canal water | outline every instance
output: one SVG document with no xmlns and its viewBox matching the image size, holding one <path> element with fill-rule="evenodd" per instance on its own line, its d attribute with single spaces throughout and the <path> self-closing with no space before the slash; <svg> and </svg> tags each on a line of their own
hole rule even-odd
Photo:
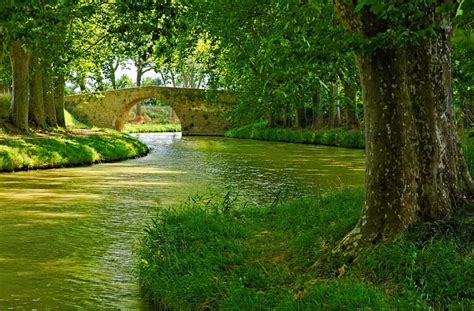
<svg viewBox="0 0 474 311">
<path fill-rule="evenodd" d="M 272 201 L 276 194 L 282 191 L 298 196 L 342 187 L 363 185 L 364 161 L 363 151 L 329 147 L 208 137 L 181 137 L 180 133 L 148 134 L 135 135 L 153 149 L 147 157 L 122 162 L 84 167 L 0 174 L 0 310 L 17 309 L 147 309 L 141 299 L 136 274 L 136 249 L 145 227 L 157 210 L 178 204 L 194 194 L 208 192 L 218 193 L 230 188 L 238 191 L 245 200 L 259 203 Z"/>
</svg>

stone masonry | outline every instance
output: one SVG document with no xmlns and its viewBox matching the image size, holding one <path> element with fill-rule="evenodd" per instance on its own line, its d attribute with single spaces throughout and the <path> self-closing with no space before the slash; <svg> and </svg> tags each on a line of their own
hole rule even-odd
<svg viewBox="0 0 474 311">
<path fill-rule="evenodd" d="M 237 102 L 235 95 L 224 91 L 208 91 L 200 89 L 178 88 L 154 86 L 113 90 L 101 93 L 66 96 L 65 101 L 65 108 L 80 121 L 94 126 L 122 130 L 131 109 L 141 101 L 150 98 L 155 98 L 164 102 L 173 108 L 181 123 L 183 135 L 223 135 L 230 125 L 225 115 Z"/>
</svg>

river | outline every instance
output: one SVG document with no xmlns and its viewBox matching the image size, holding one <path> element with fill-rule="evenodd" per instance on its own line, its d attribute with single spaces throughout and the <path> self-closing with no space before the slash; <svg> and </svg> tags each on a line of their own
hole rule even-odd
<svg viewBox="0 0 474 311">
<path fill-rule="evenodd" d="M 181 137 L 180 133 L 142 134 L 135 135 L 154 149 L 147 157 L 122 162 L 84 167 L 0 174 L 0 310 L 15 309 L 139 309 L 147 309 L 141 300 L 135 269 L 137 260 L 135 252 L 144 228 L 158 209 L 178 204 L 189 196 L 197 193 L 222 191 L 228 187 L 237 190 L 246 201 L 263 202 L 269 201 L 282 189 L 298 195 L 345 186 L 359 186 L 363 184 L 364 161 L 363 151 L 319 146 L 243 140 L 214 137 Z"/>
</svg>

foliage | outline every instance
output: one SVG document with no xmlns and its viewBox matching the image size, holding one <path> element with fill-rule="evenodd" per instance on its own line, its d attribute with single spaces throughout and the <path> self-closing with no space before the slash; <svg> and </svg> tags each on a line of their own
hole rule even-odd
<svg viewBox="0 0 474 311">
<path fill-rule="evenodd" d="M 0 94 L 0 120 L 5 119 L 9 116 L 9 112 L 11 104 L 11 94 Z"/>
<path fill-rule="evenodd" d="M 260 122 L 247 125 L 232 129 L 227 132 L 224 136 L 236 138 L 243 138 L 274 141 L 279 141 L 295 143 L 320 144 L 323 145 L 362 149 L 365 148 L 365 141 L 364 132 L 360 130 L 349 130 L 340 128 L 330 129 L 308 130 L 281 128 L 268 128 L 267 125 L 268 125 L 267 121 L 260 121 Z"/>
<path fill-rule="evenodd" d="M 245 119 L 252 122 L 270 114 L 276 119 L 286 118 L 290 120 L 295 118 L 295 108 L 303 106 L 312 108 L 315 94 L 321 91 L 328 82 L 334 82 L 340 76 L 356 85 L 357 78 L 352 54 L 348 51 L 342 38 L 342 31 L 336 21 L 330 1 L 315 2 L 298 0 L 284 1 L 219 1 L 201 2 L 183 0 L 185 11 L 182 16 L 195 31 L 209 35 L 210 40 L 218 44 L 217 54 L 210 71 L 211 85 L 240 91 L 241 105 L 233 117 L 237 120 Z"/>
<path fill-rule="evenodd" d="M 380 310 L 397 309 L 412 310 L 427 309 L 431 306 L 441 309 L 448 307 L 468 307 L 473 295 L 470 283 L 474 262 L 469 255 L 473 224 L 457 222 L 424 225 L 414 228 L 401 239 L 376 249 L 365 255 L 354 265 L 343 269 L 337 259 L 317 269 L 312 265 L 319 258 L 325 258 L 332 246 L 357 220 L 363 202 L 363 192 L 357 189 L 303 198 L 276 205 L 252 207 L 238 200 L 229 205 L 226 200 L 207 196 L 195 196 L 178 208 L 162 211 L 147 229 L 140 252 L 140 281 L 146 297 L 159 307 L 173 309 L 280 309 L 289 310 L 312 309 L 338 310 L 345 309 L 369 309 Z"/>
<path fill-rule="evenodd" d="M 116 161 L 141 156 L 148 152 L 148 148 L 142 143 L 126 134 L 122 134 L 111 130 L 106 131 L 90 130 L 77 130 L 66 133 L 59 132 L 48 135 L 43 134 L 24 136 L 0 134 L 0 171 L 9 171 L 52 168 L 74 166 L 89 165 L 95 163 Z"/>
<path fill-rule="evenodd" d="M 468 137 L 464 138 L 463 150 L 466 161 L 470 171 L 471 176 L 474 176 L 474 129 L 471 129 L 468 135 Z"/>
<path fill-rule="evenodd" d="M 181 125 L 179 124 L 168 124 L 146 123 L 136 124 L 134 123 L 126 123 L 125 126 L 124 131 L 130 133 L 136 133 L 159 132 L 181 132 Z"/>
</svg>

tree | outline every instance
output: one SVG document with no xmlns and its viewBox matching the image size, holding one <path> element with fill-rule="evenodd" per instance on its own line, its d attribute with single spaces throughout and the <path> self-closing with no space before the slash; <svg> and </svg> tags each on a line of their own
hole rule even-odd
<svg viewBox="0 0 474 311">
<path fill-rule="evenodd" d="M 413 224 L 426 221 L 444 219 L 452 216 L 459 201 L 471 197 L 474 190 L 454 127 L 451 85 L 451 44 L 453 32 L 453 19 L 457 8 L 456 4 L 449 0 L 427 1 L 359 1 L 335 0 L 335 8 L 343 26 L 359 38 L 360 48 L 357 54 L 357 62 L 361 77 L 365 114 L 366 136 L 366 178 L 365 201 L 362 214 L 356 227 L 342 239 L 336 251 L 344 255 L 353 256 L 360 250 L 397 237 Z"/>
<path fill-rule="evenodd" d="M 13 74 L 13 91 L 11 111 L 11 117 L 13 125 L 21 131 L 27 131 L 29 127 L 28 117 L 29 103 L 29 63 L 30 55 L 25 49 L 19 41 L 15 41 L 12 45 L 10 55 Z"/>
</svg>

